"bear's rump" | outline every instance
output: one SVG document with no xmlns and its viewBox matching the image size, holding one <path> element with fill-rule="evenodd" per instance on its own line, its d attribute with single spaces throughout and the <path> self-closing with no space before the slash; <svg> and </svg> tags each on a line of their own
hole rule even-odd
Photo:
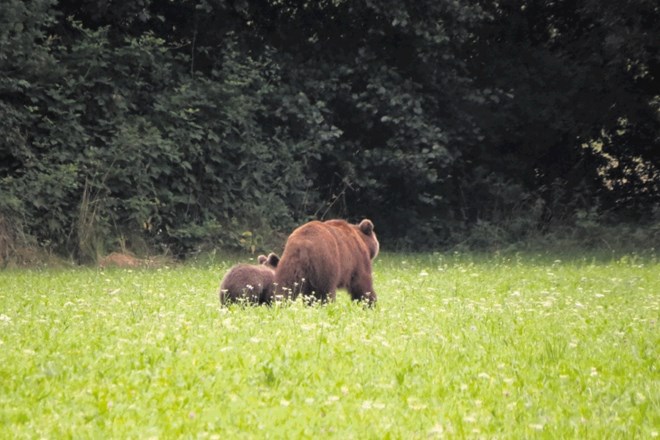
<svg viewBox="0 0 660 440">
<path fill-rule="evenodd" d="M 240 265 L 230 270 L 221 283 L 221 289 L 230 291 L 231 292 L 241 291 L 247 287 L 245 286 L 252 286 L 254 290 L 262 289 L 273 282 L 274 278 L 272 270 L 260 266 Z"/>
<path fill-rule="evenodd" d="M 292 281 L 303 284 L 305 292 L 309 289 L 320 293 L 327 293 L 331 286 L 337 282 L 339 273 L 338 268 L 338 262 L 339 256 L 336 250 L 336 245 L 326 240 L 322 247 L 317 244 L 309 241 L 300 244 L 300 246 L 296 247 L 292 256 L 292 261 L 297 261 L 294 272 L 288 278 L 288 282 Z"/>
</svg>

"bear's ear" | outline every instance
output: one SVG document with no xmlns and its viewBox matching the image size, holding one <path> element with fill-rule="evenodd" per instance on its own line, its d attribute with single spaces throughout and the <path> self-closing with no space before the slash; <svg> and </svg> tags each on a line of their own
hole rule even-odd
<svg viewBox="0 0 660 440">
<path fill-rule="evenodd" d="M 265 255 L 259 255 L 258 258 L 258 263 L 260 264 L 264 264 L 268 259 Z"/>
<path fill-rule="evenodd" d="M 276 268 L 280 260 L 280 259 L 278 255 L 274 253 L 270 253 L 267 258 L 267 264 L 275 268 Z"/>
<path fill-rule="evenodd" d="M 374 227 L 373 223 L 368 219 L 364 219 L 359 223 L 359 227 L 360 231 L 366 235 L 371 235 L 373 231 Z"/>
</svg>

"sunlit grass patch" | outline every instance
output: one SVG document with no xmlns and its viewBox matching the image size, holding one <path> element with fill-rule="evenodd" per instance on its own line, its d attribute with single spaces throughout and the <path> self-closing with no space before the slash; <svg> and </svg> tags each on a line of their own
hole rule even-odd
<svg viewBox="0 0 660 440">
<path fill-rule="evenodd" d="M 337 303 L 306 308 L 301 302 L 271 307 L 220 307 L 217 292 L 220 279 L 232 262 L 147 270 L 8 271 L 0 273 L 0 421 L 8 437 L 178 437 L 222 438 L 245 437 L 426 438 L 431 437 L 584 438 L 657 436 L 660 423 L 660 385 L 658 378 L 660 295 L 660 266 L 653 255 L 567 258 L 529 255 L 498 256 L 463 254 L 384 254 L 375 261 L 374 275 L 379 301 L 375 310 L 351 303 L 348 294 L 339 291 Z"/>
</svg>

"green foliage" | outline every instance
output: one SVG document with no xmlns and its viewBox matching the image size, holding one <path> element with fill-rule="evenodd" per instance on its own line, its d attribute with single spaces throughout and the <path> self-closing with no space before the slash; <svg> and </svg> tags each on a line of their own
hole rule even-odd
<svg viewBox="0 0 660 440">
<path fill-rule="evenodd" d="M 50 0 L 4 1 L 0 46 L 0 212 L 45 247 L 86 262 L 116 247 L 145 247 L 184 255 L 212 246 L 248 248 L 277 245 L 279 234 L 312 217 L 373 217 L 384 243 L 418 247 L 461 243 L 477 246 L 500 245 L 568 228 L 580 229 L 584 211 L 599 225 L 621 220 L 654 226 L 659 211 L 658 118 L 657 8 L 646 0 L 624 4 L 511 1 L 507 3 L 426 0 L 374 2 L 369 0 L 306 2 L 287 0 L 206 1 L 117 1 L 57 2 Z"/>
<path fill-rule="evenodd" d="M 222 273 L 237 261 L 224 259 L 218 264 L 142 270 L 0 271 L 0 411 L 4 437 L 172 438 L 259 437 L 292 438 L 495 438 L 656 438 L 660 424 L 660 384 L 657 377 L 660 342 L 657 321 L 660 304 L 660 264 L 654 255 L 602 253 L 578 254 L 384 254 L 375 260 L 374 275 L 380 303 L 373 310 L 351 303 L 347 293 L 338 292 L 337 302 L 323 307 L 306 307 L 298 303 L 286 307 L 220 308 L 217 291 Z"/>
<path fill-rule="evenodd" d="M 8 137 L 3 149 L 9 162 L 2 175 L 3 193 L 2 202 L 24 216 L 28 231 L 60 251 L 73 254 L 80 260 L 94 259 L 107 248 L 117 247 L 116 239 L 139 232 L 154 245 L 170 247 L 175 252 L 186 252 L 204 243 L 237 247 L 240 234 L 247 229 L 266 231 L 291 227 L 295 213 L 302 213 L 311 184 L 303 171 L 311 139 L 298 137 L 284 123 L 266 124 L 276 112 L 278 90 L 269 83 L 281 73 L 264 58 L 243 58 L 231 38 L 222 49 L 222 58 L 208 75 L 188 73 L 189 56 L 174 51 L 164 40 L 149 32 L 136 37 L 126 36 L 117 43 L 109 27 L 90 29 L 70 18 L 59 24 L 67 28 L 68 39 L 47 53 L 61 66 L 56 78 L 49 69 L 35 73 L 35 83 L 25 85 L 24 95 L 6 107 L 17 115 L 17 119 L 5 121 L 12 131 L 24 136 L 21 143 Z"/>
</svg>

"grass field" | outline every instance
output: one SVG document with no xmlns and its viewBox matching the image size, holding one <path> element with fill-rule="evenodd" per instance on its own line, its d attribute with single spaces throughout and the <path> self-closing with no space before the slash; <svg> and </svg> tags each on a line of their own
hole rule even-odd
<svg viewBox="0 0 660 440">
<path fill-rule="evenodd" d="M 660 264 L 652 253 L 644 256 L 599 254 L 562 257 L 544 255 L 384 254 L 375 261 L 375 285 L 380 299 L 372 311 L 350 302 L 347 294 L 339 291 L 337 303 L 321 307 L 287 306 L 220 309 L 216 292 L 221 276 L 233 261 L 219 261 L 148 270 L 13 270 L 0 272 L 0 438 L 380 438 L 655 438 L 660 434 Z"/>
</svg>

